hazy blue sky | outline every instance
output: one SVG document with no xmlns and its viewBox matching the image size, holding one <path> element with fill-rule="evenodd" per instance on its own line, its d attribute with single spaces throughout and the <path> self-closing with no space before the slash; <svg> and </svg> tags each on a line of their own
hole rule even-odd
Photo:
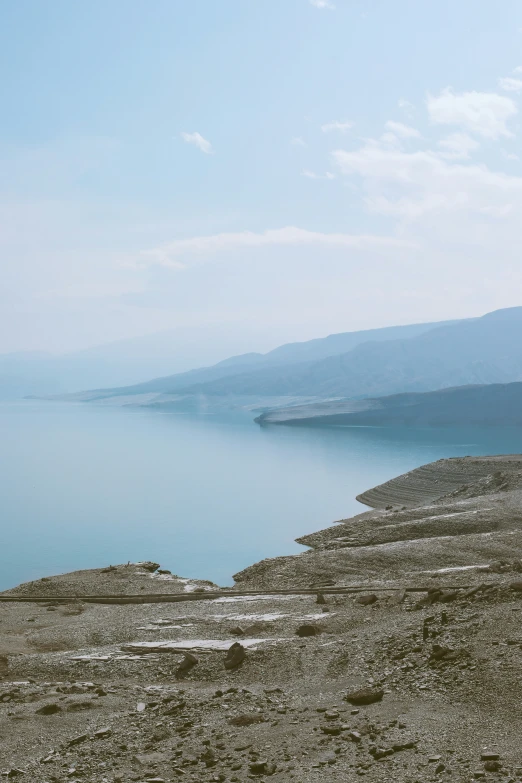
<svg viewBox="0 0 522 783">
<path fill-rule="evenodd" d="M 522 150 L 520 146 L 522 81 L 522 4 L 515 0 L 5 0 L 0 5 L 1 122 L 0 127 L 0 198 L 1 234 L 0 351 L 42 348 L 61 351 L 174 327 L 225 332 L 224 352 L 235 350 L 234 332 L 247 335 L 253 349 L 268 349 L 283 341 L 366 327 L 472 315 L 522 302 Z"/>
</svg>

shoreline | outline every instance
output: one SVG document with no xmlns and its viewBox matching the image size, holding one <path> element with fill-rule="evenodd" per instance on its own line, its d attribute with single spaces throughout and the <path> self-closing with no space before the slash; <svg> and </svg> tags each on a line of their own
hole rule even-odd
<svg viewBox="0 0 522 783">
<path fill-rule="evenodd" d="M 519 754 L 522 647 L 518 623 L 522 608 L 522 455 L 506 457 L 439 460 L 370 490 L 370 502 L 388 505 L 393 492 L 396 506 L 373 509 L 301 538 L 311 548 L 300 554 L 261 561 L 240 572 L 233 587 L 221 588 L 207 581 L 181 578 L 147 562 L 78 571 L 23 584 L 0 594 L 0 606 L 0 734 L 3 738 L 0 772 L 36 783 L 79 781 L 98 783 L 202 782 L 241 783 L 246 779 L 304 783 L 394 779 L 399 783 L 440 779 L 449 770 L 455 780 L 494 779 L 501 768 L 511 780 L 518 781 Z"/>
</svg>

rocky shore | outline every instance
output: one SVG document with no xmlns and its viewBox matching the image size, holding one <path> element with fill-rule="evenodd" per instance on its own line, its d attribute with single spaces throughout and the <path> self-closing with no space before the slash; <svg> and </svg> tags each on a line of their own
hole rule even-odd
<svg viewBox="0 0 522 783">
<path fill-rule="evenodd" d="M 394 780 L 398 783 L 487 780 L 522 781 L 521 717 L 522 679 L 522 455 L 441 460 L 360 495 L 373 509 L 298 540 L 311 549 L 298 555 L 262 561 L 235 575 L 236 586 L 224 589 L 205 581 L 182 579 L 152 563 L 121 564 L 43 579 L 0 593 L 0 770 L 6 778 L 37 783 L 110 783 L 178 781 L 311 781 Z"/>
</svg>

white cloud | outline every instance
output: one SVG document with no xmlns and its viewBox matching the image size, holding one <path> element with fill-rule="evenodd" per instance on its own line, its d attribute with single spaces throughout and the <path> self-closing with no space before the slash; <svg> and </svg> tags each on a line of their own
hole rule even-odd
<svg viewBox="0 0 522 783">
<path fill-rule="evenodd" d="M 509 77 L 503 77 L 498 80 L 500 88 L 508 92 L 518 92 L 522 91 L 522 80 L 517 78 Z"/>
<path fill-rule="evenodd" d="M 335 10 L 335 5 L 329 0 L 309 0 L 310 4 L 311 5 L 319 9 L 324 9 Z"/>
<path fill-rule="evenodd" d="M 237 249 L 250 249 L 271 246 L 307 246 L 311 245 L 344 248 L 357 250 L 387 248 L 407 247 L 411 244 L 395 237 L 315 232 L 290 226 L 284 228 L 264 231 L 260 233 L 248 231 L 210 235 L 177 240 L 156 248 L 141 253 L 138 266 L 158 265 L 178 269 L 185 267 L 187 258 L 191 256 L 205 256 Z"/>
<path fill-rule="evenodd" d="M 303 170 L 302 175 L 310 179 L 326 179 L 330 180 L 335 179 L 335 175 L 331 172 L 327 171 L 324 175 L 318 174 L 309 170 Z"/>
<path fill-rule="evenodd" d="M 321 130 L 326 133 L 334 131 L 338 131 L 344 133 L 351 129 L 354 125 L 353 121 L 344 120 L 342 121 L 333 121 L 322 125 Z"/>
<path fill-rule="evenodd" d="M 438 146 L 442 148 L 442 152 L 440 154 L 444 157 L 452 159 L 466 159 L 470 157 L 470 152 L 480 147 L 480 145 L 477 141 L 467 134 L 461 133 L 453 133 L 438 142 Z"/>
<path fill-rule="evenodd" d="M 522 66 L 519 66 L 513 69 L 513 73 L 522 73 Z"/>
<path fill-rule="evenodd" d="M 196 132 L 191 133 L 183 132 L 180 135 L 185 142 L 193 145 L 197 147 L 201 151 L 206 154 L 211 154 L 213 151 L 211 143 L 203 137 L 200 133 Z"/>
<path fill-rule="evenodd" d="M 359 149 L 351 152 L 340 150 L 334 153 L 334 158 L 344 174 L 357 174 L 361 176 L 367 193 L 366 204 L 373 211 L 409 220 L 417 219 L 426 214 L 436 212 L 453 216 L 459 212 L 472 214 L 493 208 L 493 212 L 506 212 L 508 206 L 515 201 L 522 207 L 522 178 L 494 172 L 482 165 L 462 165 L 444 160 L 434 152 L 426 151 L 407 153 L 400 150 L 385 149 L 374 143 L 368 143 Z"/>
<path fill-rule="evenodd" d="M 391 121 L 387 121 L 385 124 L 386 129 L 401 138 L 421 138 L 420 132 L 416 129 L 412 127 L 399 122 Z"/>
<path fill-rule="evenodd" d="M 398 107 L 408 112 L 408 113 L 412 111 L 414 109 L 414 105 L 410 102 L 404 98 L 400 98 L 398 101 Z"/>
<path fill-rule="evenodd" d="M 307 147 L 306 143 L 302 137 L 293 137 L 290 142 L 292 146 Z"/>
<path fill-rule="evenodd" d="M 488 93 L 472 91 L 456 94 L 449 87 L 436 96 L 429 95 L 426 102 L 429 115 L 432 122 L 436 124 L 458 125 L 470 132 L 491 139 L 496 139 L 502 136 L 508 137 L 513 135 L 506 126 L 507 121 L 517 113 L 517 107 L 512 99 L 495 93 Z"/>
<path fill-rule="evenodd" d="M 510 153 L 506 151 L 502 151 L 502 153 L 505 159 L 515 161 L 519 161 L 520 159 L 519 155 L 518 155 L 514 153 Z"/>
</svg>

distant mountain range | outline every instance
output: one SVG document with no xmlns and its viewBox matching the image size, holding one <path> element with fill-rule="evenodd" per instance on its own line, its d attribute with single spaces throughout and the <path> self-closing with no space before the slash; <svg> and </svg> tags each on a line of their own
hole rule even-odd
<svg viewBox="0 0 522 783">
<path fill-rule="evenodd" d="M 61 394 L 102 387 L 116 387 L 145 381 L 150 378 L 184 372 L 199 366 L 212 365 L 233 351 L 249 350 L 252 345 L 276 344 L 271 338 L 257 330 L 239 329 L 233 323 L 219 326 L 205 326 L 165 331 L 103 344 L 82 350 L 61 354 L 32 351 L 0 354 L 0 399 L 37 395 Z"/>
<path fill-rule="evenodd" d="M 164 408 L 184 406 L 247 407 L 260 410 L 335 400 L 359 400 L 403 393 L 417 393 L 461 386 L 522 382 L 522 306 L 495 311 L 479 318 L 452 322 L 434 323 L 343 334 L 303 343 L 288 344 L 264 355 L 248 354 L 232 358 L 210 367 L 160 378 L 131 386 L 95 390 L 76 395 L 72 399 L 93 400 L 114 404 L 136 404 Z"/>
<path fill-rule="evenodd" d="M 147 404 L 171 403 L 171 395 L 196 396 L 236 396 L 261 398 L 272 397 L 308 398 L 323 395 L 323 391 L 318 390 L 328 375 L 332 375 L 331 365 L 334 369 L 342 358 L 365 346 L 388 344 L 414 339 L 432 330 L 474 322 L 470 320 L 408 325 L 338 334 L 305 342 L 285 344 L 265 354 L 250 353 L 232 357 L 212 366 L 158 378 L 142 383 L 122 387 L 98 389 L 73 395 L 73 399 L 98 400 L 121 397 L 126 399 L 147 396 Z M 311 383 L 315 375 L 317 382 Z"/>
<path fill-rule="evenodd" d="M 274 424 L 320 426 L 431 426 L 435 427 L 456 426 L 522 426 L 522 382 L 505 384 L 493 384 L 478 386 L 464 386 L 423 393 L 407 393 L 356 401 L 336 401 L 281 408 L 264 413 L 255 420 L 261 424 Z"/>
</svg>

